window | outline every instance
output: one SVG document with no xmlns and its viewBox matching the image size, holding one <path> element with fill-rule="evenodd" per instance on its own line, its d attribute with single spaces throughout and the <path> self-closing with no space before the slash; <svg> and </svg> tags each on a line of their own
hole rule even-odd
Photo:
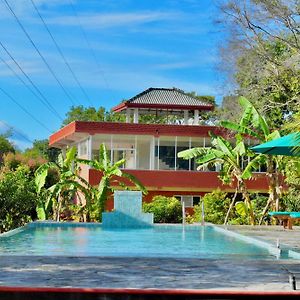
<svg viewBox="0 0 300 300">
<path fill-rule="evenodd" d="M 86 140 L 81 142 L 78 145 L 78 156 L 81 157 L 87 155 L 87 142 Z"/>
<path fill-rule="evenodd" d="M 181 203 L 184 203 L 186 209 L 188 207 L 193 207 L 198 204 L 200 203 L 201 196 L 187 195 L 176 195 L 175 198 L 181 201 Z"/>
</svg>

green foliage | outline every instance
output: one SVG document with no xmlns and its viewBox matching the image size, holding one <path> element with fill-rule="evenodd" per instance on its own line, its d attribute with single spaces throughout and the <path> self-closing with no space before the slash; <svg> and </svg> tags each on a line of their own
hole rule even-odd
<svg viewBox="0 0 300 300">
<path fill-rule="evenodd" d="M 74 121 L 78 121 L 105 122 L 124 122 L 125 120 L 125 116 L 120 114 L 114 114 L 116 113 L 106 111 L 104 107 L 100 107 L 97 109 L 93 107 L 87 107 L 87 108 L 81 105 L 79 106 L 72 106 L 68 112 L 66 113 L 66 117 L 61 125 L 64 126 Z"/>
<path fill-rule="evenodd" d="M 8 140 L 9 135 L 8 133 L 6 134 L 0 134 L 0 163 L 2 162 L 3 158 L 4 155 L 10 152 L 15 153 L 15 148 L 13 144 Z"/>
<path fill-rule="evenodd" d="M 204 202 L 205 221 L 210 222 L 216 224 L 223 224 L 225 219 L 226 213 L 229 207 L 230 203 L 230 199 L 227 195 L 227 193 L 222 191 L 219 189 L 216 190 L 210 193 L 205 194 L 202 199 Z M 202 216 L 202 206 L 200 202 L 199 204 L 194 206 L 194 215 L 196 222 L 201 222 Z"/>
<path fill-rule="evenodd" d="M 10 152 L 10 153 L 5 154 L 3 158 L 3 165 L 4 169 L 12 170 L 16 170 L 19 166 L 28 166 L 33 173 L 41 164 L 42 164 L 46 162 L 46 161 L 47 160 L 42 157 L 36 157 L 35 159 L 28 157 L 21 153 L 14 153 Z"/>
<path fill-rule="evenodd" d="M 65 158 L 60 154 L 56 163 L 49 162 L 42 165 L 35 171 L 35 181 L 37 193 L 40 195 L 47 195 L 38 204 L 37 209 L 39 218 L 48 219 L 52 210 L 54 213 L 54 219 L 58 221 L 63 210 L 68 210 L 68 206 L 73 204 L 73 200 L 77 197 L 77 199 L 81 199 L 80 194 L 85 195 L 85 203 L 80 203 L 83 207 L 82 209 L 87 215 L 85 219 L 89 220 L 90 207 L 93 199 L 93 187 L 90 186 L 88 182 L 79 175 L 79 170 L 77 162 L 77 155 L 76 148 L 72 147 L 67 152 Z M 47 176 L 52 173 L 54 169 L 58 175 L 58 180 L 51 186 L 46 188 Z"/>
<path fill-rule="evenodd" d="M 49 148 L 49 143 L 48 139 L 43 139 L 45 140 L 35 140 L 31 148 L 27 148 L 24 152 L 24 156 L 28 158 L 35 159 L 43 158 L 49 161 L 55 162 L 57 160 L 59 153 L 60 155 L 61 150 L 56 148 L 50 147 Z"/>
<path fill-rule="evenodd" d="M 83 159 L 77 159 L 76 161 L 83 164 L 90 166 L 94 169 L 100 171 L 102 175 L 100 182 L 97 188 L 89 190 L 93 193 L 93 197 L 98 205 L 98 220 L 100 220 L 101 222 L 102 214 L 105 210 L 105 205 L 108 198 L 108 195 L 114 191 L 117 185 L 124 189 L 129 189 L 126 184 L 126 180 L 132 183 L 140 190 L 145 194 L 147 194 L 147 190 L 143 185 L 137 178 L 132 175 L 121 170 L 120 167 L 125 164 L 125 159 L 122 159 L 112 164 L 107 153 L 106 147 L 104 143 L 100 145 L 98 159 L 91 160 Z"/>
<path fill-rule="evenodd" d="M 35 189 L 34 180 L 28 167 L 20 166 L 15 170 L 2 172 L 0 178 L 0 230 L 1 232 L 10 230 L 23 225 L 36 217 L 35 213 L 35 209 L 37 202 L 37 196 Z"/>
<path fill-rule="evenodd" d="M 288 185 L 288 189 L 284 194 L 282 198 L 282 209 L 289 211 L 300 211 L 300 158 L 298 157 L 286 157 L 284 160 L 285 167 L 284 169 L 285 181 Z"/>
<path fill-rule="evenodd" d="M 105 119 L 105 108 L 103 107 L 99 107 L 98 111 L 95 107 L 90 107 L 86 108 L 82 105 L 79 106 L 72 106 L 68 112 L 66 113 L 66 117 L 62 124 L 64 126 L 74 121 L 104 121 Z"/>
<path fill-rule="evenodd" d="M 248 211 L 251 224 L 254 224 L 255 220 L 251 203 L 249 199 L 249 194 L 246 187 L 245 180 L 251 178 L 253 171 L 257 168 L 260 157 L 259 156 L 249 161 L 247 166 L 244 170 L 241 166 L 243 158 L 252 153 L 250 152 L 239 135 L 236 136 L 236 142 L 235 147 L 228 141 L 224 138 L 220 136 L 215 136 L 211 134 L 212 138 L 211 142 L 212 146 L 211 148 L 195 148 L 179 152 L 178 157 L 186 159 L 192 158 L 194 157 L 199 165 L 198 170 L 206 166 L 210 163 L 216 164 L 221 164 L 221 168 L 220 177 L 223 183 L 230 184 L 235 179 L 237 182 L 237 189 L 242 193 L 245 202 L 249 209 Z"/>
<path fill-rule="evenodd" d="M 268 121 L 272 127 L 277 127 L 283 125 L 286 115 L 297 111 L 299 107 L 297 106 L 300 87 L 300 71 L 292 65 L 291 58 L 296 53 L 280 41 L 264 41 L 265 55 L 258 55 L 258 48 L 262 46 L 255 46 L 243 51 L 243 55 L 238 58 L 237 63 L 237 68 L 236 79 L 241 88 L 241 92 L 251 100 L 253 101 L 260 111 L 267 111 Z"/>
<path fill-rule="evenodd" d="M 152 202 L 148 203 L 143 203 L 143 211 L 146 212 L 153 213 L 154 215 L 154 222 L 157 223 L 178 223 L 182 222 L 182 206 L 180 201 L 174 197 L 167 197 L 159 195 L 154 197 L 153 196 Z"/>
</svg>

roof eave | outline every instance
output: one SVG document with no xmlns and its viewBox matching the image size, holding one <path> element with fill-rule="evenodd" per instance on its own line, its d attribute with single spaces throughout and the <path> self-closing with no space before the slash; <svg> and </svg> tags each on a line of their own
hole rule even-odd
<svg viewBox="0 0 300 300">
<path fill-rule="evenodd" d="M 151 109 L 176 110 L 193 110 L 210 111 L 214 110 L 214 106 L 209 104 L 207 105 L 186 105 L 166 104 L 148 104 L 138 103 L 124 102 L 112 108 L 112 111 L 117 112 L 121 112 L 127 109 L 128 108 L 138 108 Z"/>
</svg>

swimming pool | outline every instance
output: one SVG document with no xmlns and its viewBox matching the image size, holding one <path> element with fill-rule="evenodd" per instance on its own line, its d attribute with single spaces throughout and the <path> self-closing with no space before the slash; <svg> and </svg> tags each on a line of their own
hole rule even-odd
<svg viewBox="0 0 300 300">
<path fill-rule="evenodd" d="M 155 225 L 151 228 L 145 229 L 103 229 L 100 224 L 92 224 L 45 223 L 35 222 L 28 225 L 11 233 L 2 235 L 0 239 L 0 255 L 62 256 L 93 257 L 158 257 L 217 259 L 223 258 L 236 259 L 270 259 L 279 258 L 277 249 L 248 241 L 229 234 L 213 226 L 207 226 Z"/>
</svg>

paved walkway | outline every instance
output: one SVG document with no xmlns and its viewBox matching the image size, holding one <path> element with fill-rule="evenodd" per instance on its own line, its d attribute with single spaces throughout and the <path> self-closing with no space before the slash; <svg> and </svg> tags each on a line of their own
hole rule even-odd
<svg viewBox="0 0 300 300">
<path fill-rule="evenodd" d="M 260 226 L 238 225 L 231 225 L 227 226 L 219 226 L 247 236 L 250 236 L 269 243 L 276 246 L 278 241 L 282 248 L 288 248 L 292 250 L 299 251 L 300 253 L 300 226 L 293 226 L 293 230 L 285 229 L 284 230 L 283 226 Z"/>
<path fill-rule="evenodd" d="M 300 260 L 223 260 L 201 259 L 182 259 L 124 258 L 82 257 L 49 257 L 27 256 L 0 256 L 0 285 L 5 286 L 69 287 L 114 288 L 198 289 L 254 290 L 278 291 L 291 290 L 287 270 L 300 273 Z M 268 227 L 230 226 L 228 229 L 275 244 L 278 237 L 282 245 L 300 249 L 300 231 L 297 227 L 292 231 L 284 230 L 280 227 Z M 300 289 L 300 278 L 298 289 Z"/>
</svg>

